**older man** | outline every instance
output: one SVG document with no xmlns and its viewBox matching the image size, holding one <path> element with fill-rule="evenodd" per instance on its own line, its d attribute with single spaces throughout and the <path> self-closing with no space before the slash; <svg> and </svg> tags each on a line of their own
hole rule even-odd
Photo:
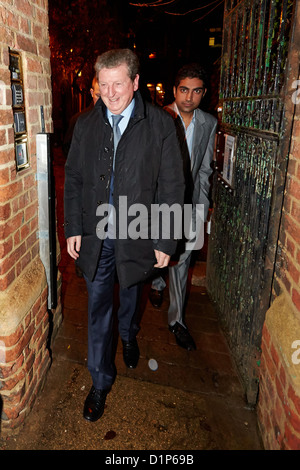
<svg viewBox="0 0 300 470">
<path fill-rule="evenodd" d="M 72 142 L 65 168 L 65 231 L 68 252 L 82 270 L 87 284 L 89 298 L 88 315 L 88 367 L 92 377 L 93 384 L 84 404 L 84 417 L 91 422 L 99 419 L 103 413 L 106 397 L 114 381 L 116 373 L 112 353 L 112 318 L 115 269 L 117 273 L 120 287 L 120 306 L 118 311 L 119 331 L 122 340 L 124 361 L 128 368 L 136 368 L 139 357 L 139 350 L 136 338 L 139 327 L 136 317 L 141 283 L 145 280 L 158 268 L 166 267 L 177 246 L 171 229 L 169 239 L 159 236 L 151 239 L 150 228 L 148 236 L 130 237 L 120 225 L 120 218 L 124 219 L 124 206 L 120 203 L 125 200 L 128 208 L 140 205 L 146 209 L 151 227 L 151 206 L 154 202 L 168 205 L 183 204 L 184 182 L 181 155 L 173 120 L 166 112 L 143 101 L 139 91 L 139 65 L 137 57 L 130 49 L 120 49 L 107 52 L 98 57 L 95 66 L 101 96 L 92 111 L 79 118 L 76 124 Z M 112 207 L 112 217 L 102 208 Z M 134 216 L 127 216 L 128 228 Z"/>
</svg>

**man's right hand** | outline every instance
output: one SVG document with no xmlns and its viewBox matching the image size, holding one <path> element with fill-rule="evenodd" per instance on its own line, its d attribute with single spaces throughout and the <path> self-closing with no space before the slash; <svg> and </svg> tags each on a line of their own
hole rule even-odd
<svg viewBox="0 0 300 470">
<path fill-rule="evenodd" d="M 72 258 L 76 260 L 79 256 L 79 252 L 81 247 L 81 235 L 77 235 L 79 236 L 74 236 L 67 238 L 67 251 Z"/>
</svg>

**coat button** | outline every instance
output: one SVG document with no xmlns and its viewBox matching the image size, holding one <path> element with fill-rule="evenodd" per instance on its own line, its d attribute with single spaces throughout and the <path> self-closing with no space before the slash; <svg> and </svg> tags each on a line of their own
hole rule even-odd
<svg viewBox="0 0 300 470">
<path fill-rule="evenodd" d="M 100 200 L 98 200 L 97 203 L 98 206 L 102 204 L 102 201 Z"/>
<path fill-rule="evenodd" d="M 101 181 L 105 180 L 105 176 L 103 173 L 101 176 L 100 174 L 100 179 Z"/>
<path fill-rule="evenodd" d="M 104 147 L 104 152 L 107 153 L 109 152 L 109 148 L 108 147 Z"/>
</svg>

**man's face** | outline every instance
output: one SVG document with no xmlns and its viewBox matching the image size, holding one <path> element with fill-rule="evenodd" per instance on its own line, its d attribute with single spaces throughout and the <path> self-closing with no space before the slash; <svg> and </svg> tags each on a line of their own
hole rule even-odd
<svg viewBox="0 0 300 470">
<path fill-rule="evenodd" d="M 203 80 L 196 78 L 186 78 L 181 80 L 177 88 L 175 86 L 173 89 L 176 104 L 181 114 L 182 113 L 192 113 L 199 105 L 206 92 L 204 85 Z"/>
<path fill-rule="evenodd" d="M 95 79 L 94 87 L 90 90 L 94 105 L 95 105 L 98 100 L 100 97 L 100 90 L 98 82 Z"/>
<path fill-rule="evenodd" d="M 126 64 L 121 64 L 120 66 L 112 68 L 105 68 L 101 69 L 98 75 L 98 79 L 101 97 L 104 103 L 112 114 L 121 114 L 124 109 L 126 109 L 132 100 L 134 93 L 138 88 L 139 75 L 136 76 L 133 82 L 128 74 L 128 69 Z"/>
</svg>

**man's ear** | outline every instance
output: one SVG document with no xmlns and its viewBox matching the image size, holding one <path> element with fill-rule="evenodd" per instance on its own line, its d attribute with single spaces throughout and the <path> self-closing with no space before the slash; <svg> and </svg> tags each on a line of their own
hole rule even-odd
<svg viewBox="0 0 300 470">
<path fill-rule="evenodd" d="M 136 74 L 136 76 L 133 82 L 134 91 L 137 91 L 139 86 L 139 74 Z"/>
<path fill-rule="evenodd" d="M 173 93 L 175 99 L 176 97 L 176 93 L 177 89 L 174 85 L 173 88 Z"/>
</svg>

